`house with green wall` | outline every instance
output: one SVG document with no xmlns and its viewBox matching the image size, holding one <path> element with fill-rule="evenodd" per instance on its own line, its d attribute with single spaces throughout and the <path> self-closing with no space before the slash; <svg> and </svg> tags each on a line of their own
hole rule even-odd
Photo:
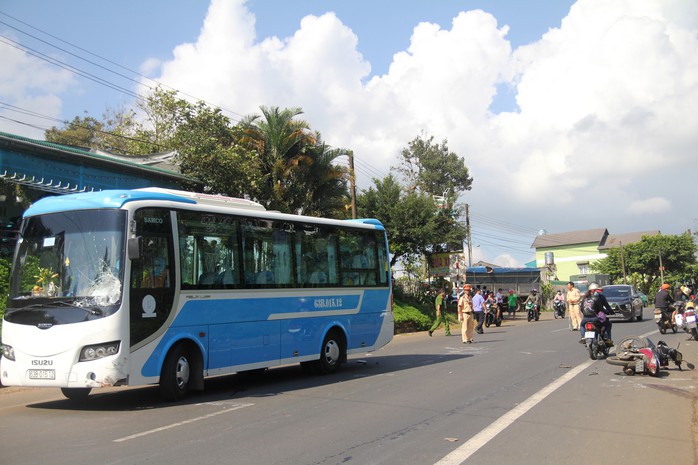
<svg viewBox="0 0 698 465">
<path fill-rule="evenodd" d="M 549 234 L 541 234 L 536 237 L 532 245 L 535 250 L 536 268 L 547 269 L 550 276 L 557 280 L 564 281 L 571 280 L 569 276 L 591 274 L 593 262 L 605 258 L 609 249 L 640 241 L 643 236 L 647 236 L 660 234 L 659 230 L 616 234 L 610 234 L 606 228 L 597 228 L 588 230 Z"/>
</svg>

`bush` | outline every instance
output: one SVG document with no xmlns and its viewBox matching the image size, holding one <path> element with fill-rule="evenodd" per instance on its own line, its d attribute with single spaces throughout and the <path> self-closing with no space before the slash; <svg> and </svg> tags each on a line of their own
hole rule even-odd
<svg viewBox="0 0 698 465">
<path fill-rule="evenodd" d="M 435 316 L 434 310 L 428 306 L 422 305 L 418 303 L 396 298 L 394 304 L 395 333 L 403 333 L 419 331 L 424 331 L 429 329 Z"/>
</svg>

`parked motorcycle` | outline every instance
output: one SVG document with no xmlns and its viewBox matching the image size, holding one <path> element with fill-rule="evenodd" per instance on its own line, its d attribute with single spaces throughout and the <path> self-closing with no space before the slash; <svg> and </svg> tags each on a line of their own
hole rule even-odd
<svg viewBox="0 0 698 465">
<path fill-rule="evenodd" d="M 612 347 L 612 341 L 604 339 L 603 335 L 604 329 L 600 322 L 597 319 L 592 321 L 587 321 L 584 325 L 584 343 L 592 360 L 596 360 L 601 357 L 607 357 L 609 352 L 610 347 Z"/>
<path fill-rule="evenodd" d="M 566 306 L 564 301 L 554 301 L 553 306 L 554 313 L 554 317 L 555 319 L 560 318 L 565 318 Z"/>
<path fill-rule="evenodd" d="M 686 332 L 690 334 L 691 338 L 689 340 L 692 338 L 698 341 L 698 327 L 696 317 L 695 303 L 689 300 L 683 307 L 681 312 L 677 311 L 675 318 L 675 322 L 678 328 L 682 329 Z"/>
<path fill-rule="evenodd" d="M 659 341 L 656 346 L 649 338 L 643 338 L 636 336 L 628 336 L 620 341 L 616 348 L 616 355 L 606 359 L 607 363 L 617 366 L 622 366 L 625 374 L 631 376 L 637 373 L 658 376 L 661 368 L 668 367 L 670 360 L 681 370 L 684 362 L 689 369 L 694 369 L 695 367 L 692 363 L 684 361 L 682 353 L 678 351 L 678 347 L 675 349 L 670 347 L 663 341 Z"/>
<path fill-rule="evenodd" d="M 502 322 L 501 313 L 499 317 L 497 315 L 497 308 L 496 304 L 492 303 L 486 303 L 485 306 L 485 319 L 484 324 L 488 329 L 494 323 L 497 327 L 501 326 Z"/>
<path fill-rule="evenodd" d="M 528 301 L 525 306 L 525 310 L 527 311 L 527 319 L 529 322 L 533 320 L 538 321 L 539 319 L 539 314 L 536 310 L 536 305 L 532 302 Z"/>
<path fill-rule="evenodd" d="M 664 311 L 660 309 L 655 308 L 654 313 L 654 319 L 657 325 L 661 334 L 666 334 L 667 330 L 670 329 L 677 334 L 678 328 L 675 321 L 671 315 L 673 309 L 669 308 Z"/>
</svg>

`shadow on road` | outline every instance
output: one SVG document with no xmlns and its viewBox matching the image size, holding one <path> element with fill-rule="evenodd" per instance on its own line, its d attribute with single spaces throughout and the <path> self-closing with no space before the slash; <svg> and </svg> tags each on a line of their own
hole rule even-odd
<svg viewBox="0 0 698 465">
<path fill-rule="evenodd" d="M 351 358 L 343 365 L 338 373 L 330 375 L 308 375 L 297 365 L 293 365 L 269 369 L 238 373 L 233 375 L 206 379 L 204 392 L 191 392 L 181 401 L 173 403 L 162 400 L 157 386 L 149 386 L 137 388 L 111 388 L 107 391 L 94 390 L 87 400 L 77 401 L 67 399 L 26 405 L 28 408 L 76 411 L 133 411 L 176 407 L 180 406 L 231 400 L 244 397 L 267 397 L 294 391 L 351 381 L 360 378 L 382 375 L 433 364 L 449 362 L 472 357 L 473 354 L 464 353 L 460 354 L 415 354 L 379 356 L 371 355 L 362 358 Z"/>
</svg>

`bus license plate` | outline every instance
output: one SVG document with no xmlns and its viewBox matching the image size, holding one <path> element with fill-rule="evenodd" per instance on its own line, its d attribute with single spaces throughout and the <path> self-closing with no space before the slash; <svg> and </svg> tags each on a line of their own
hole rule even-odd
<svg viewBox="0 0 698 465">
<path fill-rule="evenodd" d="M 41 369 L 33 369 L 28 371 L 28 379 L 38 379 L 55 380 L 55 370 Z"/>
</svg>

